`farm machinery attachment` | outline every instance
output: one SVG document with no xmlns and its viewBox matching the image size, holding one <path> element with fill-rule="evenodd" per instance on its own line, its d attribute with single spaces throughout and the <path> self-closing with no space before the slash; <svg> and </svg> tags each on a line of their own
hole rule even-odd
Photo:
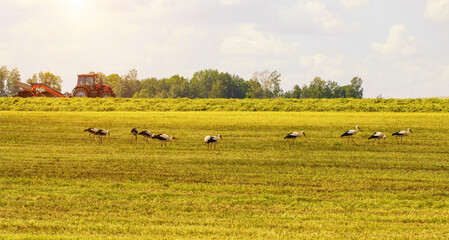
<svg viewBox="0 0 449 240">
<path fill-rule="evenodd" d="M 58 97 L 60 98 L 71 97 L 71 93 L 67 93 L 63 94 L 55 89 L 50 87 L 49 85 L 41 83 L 29 83 L 17 82 L 17 86 L 23 89 L 21 90 L 23 91 L 19 91 L 16 96 L 21 97 Z"/>
</svg>

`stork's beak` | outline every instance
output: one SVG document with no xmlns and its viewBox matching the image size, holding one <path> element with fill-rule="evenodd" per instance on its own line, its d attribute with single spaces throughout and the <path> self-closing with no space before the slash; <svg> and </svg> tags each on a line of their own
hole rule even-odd
<svg viewBox="0 0 449 240">
<path fill-rule="evenodd" d="M 306 136 L 305 132 L 304 134 L 303 134 L 305 138 Z"/>
</svg>

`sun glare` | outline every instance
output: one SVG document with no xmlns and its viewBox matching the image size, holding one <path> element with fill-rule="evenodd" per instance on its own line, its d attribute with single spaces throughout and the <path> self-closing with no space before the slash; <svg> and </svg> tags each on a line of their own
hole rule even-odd
<svg viewBox="0 0 449 240">
<path fill-rule="evenodd" d="M 70 0 L 68 1 L 71 8 L 79 9 L 83 7 L 85 4 L 85 0 Z"/>
</svg>

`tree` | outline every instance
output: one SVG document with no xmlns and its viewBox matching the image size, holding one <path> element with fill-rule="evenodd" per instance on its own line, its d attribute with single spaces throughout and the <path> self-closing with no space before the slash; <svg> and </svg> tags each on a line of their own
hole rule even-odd
<svg viewBox="0 0 449 240">
<path fill-rule="evenodd" d="M 61 87 L 62 81 L 61 77 L 58 75 L 54 75 L 54 74 L 50 72 L 47 72 L 43 73 L 42 70 L 39 74 L 39 79 L 40 83 L 42 83 L 46 84 L 55 89 L 59 91 L 61 91 Z"/>
<path fill-rule="evenodd" d="M 155 78 L 149 78 L 142 80 L 140 84 L 141 88 L 141 89 L 132 96 L 135 98 L 148 98 L 155 97 L 157 93 L 158 80 Z"/>
<path fill-rule="evenodd" d="M 266 98 L 275 98 L 279 97 L 282 93 L 282 89 L 280 87 L 281 80 L 280 78 L 281 74 L 279 72 L 275 71 L 271 72 L 271 73 L 267 70 L 265 70 L 261 72 L 255 72 L 253 75 L 252 80 L 258 81 L 260 84 L 262 88 L 263 97 Z"/>
<path fill-rule="evenodd" d="M 339 96 L 340 88 L 337 82 L 332 81 L 328 80 L 325 87 L 325 97 L 328 98 L 338 98 Z"/>
<path fill-rule="evenodd" d="M 248 90 L 246 94 L 246 97 L 249 98 L 262 98 L 263 96 L 263 89 L 259 81 L 252 79 L 251 78 L 248 82 Z"/>
<path fill-rule="evenodd" d="M 242 99 L 246 97 L 246 92 L 247 92 L 249 87 L 247 82 L 242 78 L 237 75 L 232 75 L 231 80 L 231 86 L 232 86 L 230 90 L 231 92 L 230 97 L 233 98 L 238 98 Z"/>
<path fill-rule="evenodd" d="M 115 91 L 118 97 L 129 98 L 133 97 L 136 93 L 140 91 L 140 82 L 137 78 L 137 70 L 133 68 L 130 72 L 122 76 L 121 79 L 115 79 L 119 81 L 117 81 L 114 91 Z"/>
<path fill-rule="evenodd" d="M 6 92 L 8 96 L 13 96 L 18 93 L 20 89 L 17 86 L 17 82 L 20 82 L 21 78 L 20 74 L 17 68 L 14 68 L 13 70 L 9 72 L 9 75 L 7 79 L 6 88 Z"/>
<path fill-rule="evenodd" d="M 363 81 L 360 77 L 356 76 L 357 77 L 353 77 L 353 78 L 351 81 L 350 86 L 349 97 L 358 98 L 363 98 L 363 90 L 362 85 Z"/>
<path fill-rule="evenodd" d="M 189 97 L 189 84 L 188 80 L 178 75 L 174 75 L 167 80 L 168 90 L 168 94 L 167 92 L 168 97 L 172 98 L 176 98 L 180 97 L 184 98 L 185 97 Z"/>
<path fill-rule="evenodd" d="M 33 75 L 32 77 L 27 79 L 26 82 L 29 83 L 39 83 L 39 81 L 38 74 L 33 74 Z"/>
<path fill-rule="evenodd" d="M 6 83 L 9 75 L 9 71 L 7 70 L 7 66 L 2 66 L 0 69 L 0 97 L 2 97 L 7 96 L 6 91 Z"/>
<path fill-rule="evenodd" d="M 275 71 L 270 74 L 270 78 L 272 89 L 273 90 L 271 90 L 275 98 L 277 98 L 281 96 L 283 91 L 282 90 L 280 86 L 281 82 L 281 78 L 280 80 L 281 75 L 279 72 Z"/>
<path fill-rule="evenodd" d="M 214 81 L 216 82 L 212 85 L 211 90 L 209 96 L 211 98 L 226 98 L 226 90 L 224 85 L 221 80 L 217 80 L 219 81 Z"/>
<path fill-rule="evenodd" d="M 315 77 L 311 82 L 308 87 L 305 84 L 302 90 L 304 99 L 305 98 L 324 98 L 325 96 L 326 82 L 319 77 Z"/>
<path fill-rule="evenodd" d="M 191 82 L 192 87 L 191 91 L 196 94 L 195 95 L 194 97 L 202 98 L 206 98 L 210 97 L 212 87 L 217 80 L 219 80 L 219 74 L 218 70 L 215 70 L 208 69 L 200 71 L 194 73 Z"/>
<path fill-rule="evenodd" d="M 294 98 L 298 99 L 302 97 L 301 92 L 301 87 L 299 85 L 295 85 L 293 88 L 293 92 L 292 90 L 290 97 L 293 98 Z"/>
<path fill-rule="evenodd" d="M 61 77 L 58 75 L 54 75 L 53 73 L 49 72 L 45 72 L 45 74 L 42 70 L 41 72 L 33 74 L 33 76 L 32 77 L 27 79 L 26 82 L 29 83 L 42 83 L 46 84 L 55 89 L 59 91 L 61 91 L 61 87 L 62 81 Z"/>
<path fill-rule="evenodd" d="M 104 80 L 104 84 L 108 85 L 112 87 L 114 90 L 116 87 L 118 82 L 124 80 L 117 74 L 111 74 L 107 76 L 106 76 Z"/>
</svg>

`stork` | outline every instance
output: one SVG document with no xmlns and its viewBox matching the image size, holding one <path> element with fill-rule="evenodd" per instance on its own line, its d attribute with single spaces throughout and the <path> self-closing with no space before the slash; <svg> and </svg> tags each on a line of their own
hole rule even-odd
<svg viewBox="0 0 449 240">
<path fill-rule="evenodd" d="M 207 145 L 207 149 L 209 149 L 209 145 L 212 144 L 213 144 L 213 145 L 215 149 L 215 144 L 220 140 L 218 139 L 223 139 L 221 135 L 222 134 L 218 134 L 218 136 L 211 136 L 209 135 L 204 138 L 204 144 Z"/>
<path fill-rule="evenodd" d="M 409 127 L 407 131 L 401 131 L 393 133 L 392 136 L 396 136 L 396 139 L 399 146 L 398 136 L 399 137 L 401 138 L 401 143 L 402 145 L 402 140 L 404 136 L 406 137 L 411 133 L 412 133 L 411 129 Z"/>
<path fill-rule="evenodd" d="M 288 135 L 284 137 L 285 140 L 286 138 L 288 142 L 290 147 L 292 146 L 290 145 L 294 145 L 294 141 L 298 138 L 300 138 L 302 136 L 306 137 L 306 135 L 304 131 L 300 132 L 302 133 L 296 132 L 292 132 L 288 134 Z M 292 139 L 292 143 L 290 143 L 290 139 Z"/>
<path fill-rule="evenodd" d="M 173 140 L 177 140 L 177 138 L 173 136 L 170 137 L 166 134 L 159 134 L 155 135 L 152 135 L 152 139 L 155 139 L 161 141 L 161 150 L 164 143 L 167 148 L 166 142 L 169 142 Z"/>
<path fill-rule="evenodd" d="M 146 131 L 141 131 L 141 132 L 137 134 L 139 135 L 141 135 L 145 138 L 143 139 L 149 143 L 148 139 L 152 137 L 154 135 L 149 131 L 144 130 Z"/>
<path fill-rule="evenodd" d="M 381 132 L 374 132 L 376 133 L 372 133 L 374 134 L 367 139 L 374 139 L 373 143 L 373 147 L 374 145 L 376 140 L 379 139 L 379 145 L 381 142 L 380 140 L 383 139 L 384 139 L 384 143 L 385 142 L 386 136 L 387 135 L 385 135 Z"/>
<path fill-rule="evenodd" d="M 131 144 L 133 141 L 134 136 L 135 138 L 137 143 L 137 136 L 139 132 L 138 131 L 136 128 L 133 128 L 131 131 L 131 135 L 132 133 L 131 138 Z"/>
<path fill-rule="evenodd" d="M 356 129 L 354 130 L 349 130 L 341 135 L 341 137 L 348 137 L 348 146 L 349 144 L 350 138 L 354 143 L 354 144 L 358 146 L 356 142 L 354 141 L 352 137 L 356 134 L 357 134 L 359 130 L 362 130 L 358 127 L 360 126 L 356 126 Z"/>
<path fill-rule="evenodd" d="M 102 142 L 102 138 L 108 135 L 109 137 L 110 135 L 110 131 L 108 130 L 101 129 L 99 130 L 94 134 L 99 136 L 99 144 L 103 143 Z"/>
<path fill-rule="evenodd" d="M 89 136 L 93 142 L 95 139 L 95 135 L 97 131 L 98 133 L 98 129 L 94 128 L 87 128 L 89 129 L 85 129 L 84 132 L 89 132 Z M 90 136 L 93 135 L 93 138 Z"/>
</svg>

